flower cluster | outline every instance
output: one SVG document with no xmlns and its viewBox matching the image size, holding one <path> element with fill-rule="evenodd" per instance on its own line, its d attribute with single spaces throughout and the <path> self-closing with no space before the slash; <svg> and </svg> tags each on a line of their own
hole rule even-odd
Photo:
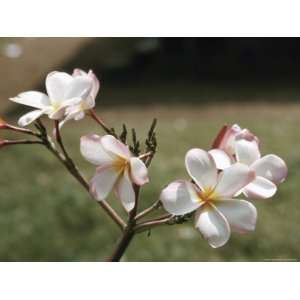
<svg viewBox="0 0 300 300">
<path fill-rule="evenodd" d="M 191 181 L 181 180 L 170 183 L 162 192 L 160 198 L 166 210 L 172 214 L 179 216 L 195 211 L 195 226 L 212 247 L 216 248 L 224 245 L 229 239 L 231 231 L 246 233 L 255 229 L 257 214 L 255 206 L 247 200 L 235 198 L 243 194 L 246 198 L 255 199 L 262 199 L 271 197 L 275 194 L 278 184 L 284 181 L 287 175 L 287 167 L 283 160 L 278 156 L 271 154 L 261 157 L 258 138 L 246 129 L 241 129 L 237 124 L 230 127 L 224 126 L 213 143 L 213 149 L 206 151 L 199 149 L 192 149 L 187 152 L 185 159 L 185 165 L 188 173 L 192 179 Z"/>
<path fill-rule="evenodd" d="M 0 140 L 0 146 L 20 144 L 43 144 L 63 163 L 68 170 L 98 202 L 124 232 L 123 238 L 112 260 L 118 260 L 134 234 L 151 228 L 151 226 L 179 223 L 187 217 L 194 215 L 195 226 L 213 248 L 221 247 L 228 241 L 232 232 L 246 233 L 255 230 L 257 215 L 257 210 L 250 200 L 271 198 L 276 193 L 277 187 L 287 177 L 287 166 L 281 158 L 273 154 L 261 156 L 259 140 L 253 133 L 236 125 L 223 127 L 214 141 L 212 148 L 208 151 L 196 148 L 189 150 L 185 157 L 185 167 L 191 179 L 174 181 L 162 190 L 158 201 L 143 211 L 138 213 L 139 188 L 149 182 L 148 167 L 156 151 L 157 143 L 155 133 L 156 119 L 152 124 L 145 142 L 145 151 L 141 154 L 140 143 L 136 138 L 135 129 L 132 130 L 133 147 L 127 142 L 127 127 L 123 124 L 123 131 L 119 136 L 114 129 L 106 126 L 93 110 L 100 85 L 99 81 L 91 70 L 87 73 L 79 69 L 75 69 L 72 75 L 62 72 L 51 72 L 46 79 L 47 94 L 36 91 L 26 91 L 9 100 L 35 108 L 36 109 L 22 116 L 18 122 L 20 127 L 13 126 L 0 119 L 0 129 L 6 129 L 33 136 L 36 140 Z M 60 132 L 61 127 L 69 120 L 81 120 L 86 115 L 92 117 L 106 133 L 103 137 L 93 133 L 80 138 L 80 150 L 83 157 L 96 166 L 96 171 L 89 183 L 83 177 L 64 146 Z M 105 200 L 113 190 L 129 215 L 127 224 Z M 54 137 L 62 152 L 57 149 L 40 119 L 43 114 L 54 120 Z M 162 205 L 168 214 L 156 218 L 139 222 L 147 215 Z M 33 122 L 39 133 L 23 127 Z"/>
<path fill-rule="evenodd" d="M 19 126 L 23 127 L 28 125 L 40 117 L 45 114 L 51 119 L 60 121 L 60 127 L 67 121 L 72 119 L 79 120 L 85 116 L 85 111 L 92 109 L 95 105 L 95 99 L 100 87 L 99 81 L 92 71 L 87 73 L 79 69 L 75 69 L 72 75 L 62 72 L 53 71 L 47 76 L 45 84 L 46 86 L 47 94 L 36 91 L 30 91 L 24 92 L 15 97 L 9 99 L 12 101 L 32 107 L 36 109 L 26 114 L 20 118 L 18 122 Z"/>
</svg>

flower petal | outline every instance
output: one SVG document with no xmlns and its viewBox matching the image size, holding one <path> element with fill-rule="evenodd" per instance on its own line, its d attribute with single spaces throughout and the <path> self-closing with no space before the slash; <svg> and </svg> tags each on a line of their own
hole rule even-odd
<svg viewBox="0 0 300 300">
<path fill-rule="evenodd" d="M 187 152 L 185 159 L 185 165 L 188 173 L 201 189 L 205 189 L 214 188 L 217 182 L 217 169 L 215 163 L 213 159 L 209 153 L 201 149 L 192 149 Z"/>
<path fill-rule="evenodd" d="M 134 183 L 140 186 L 145 184 L 149 182 L 148 173 L 148 172 L 147 168 L 142 160 L 136 157 L 132 157 L 130 160 L 130 164 L 131 178 L 133 179 Z"/>
<path fill-rule="evenodd" d="M 105 200 L 110 192 L 113 188 L 120 174 L 113 166 L 109 165 L 103 165 L 105 166 L 98 167 L 94 176 L 91 180 L 90 185 L 90 191 L 91 193 L 95 198 L 96 199 L 100 201 Z"/>
<path fill-rule="evenodd" d="M 62 102 L 65 98 L 66 93 L 68 90 L 70 84 L 73 80 L 72 76 L 64 72 L 59 72 L 55 71 L 48 74 L 46 80 L 46 89 L 51 101 L 58 102 Z"/>
<path fill-rule="evenodd" d="M 207 152 L 213 157 L 213 158 L 215 162 L 217 169 L 218 169 L 222 170 L 231 166 L 232 162 L 230 157 L 225 151 L 218 149 L 213 149 Z"/>
<path fill-rule="evenodd" d="M 177 215 L 183 215 L 191 212 L 201 206 L 201 200 L 198 195 L 195 185 L 187 181 L 176 181 L 171 183 L 161 192 L 160 199 L 166 211 L 172 214 Z"/>
<path fill-rule="evenodd" d="M 73 79 L 68 86 L 67 90 L 66 91 L 64 99 L 81 98 L 87 98 L 90 93 L 92 86 L 92 79 L 87 75 L 83 76 L 73 77 Z"/>
<path fill-rule="evenodd" d="M 112 153 L 110 154 L 116 155 L 125 159 L 129 159 L 131 156 L 131 154 L 127 146 L 115 138 L 114 136 L 110 135 L 106 135 L 102 137 L 101 142 L 103 147 L 106 151 Z"/>
<path fill-rule="evenodd" d="M 48 96 L 45 94 L 40 92 L 34 91 L 30 91 L 21 93 L 16 97 L 10 98 L 11 101 L 21 104 L 29 106 L 40 109 L 46 108 L 45 107 L 50 105 L 50 101 Z"/>
<path fill-rule="evenodd" d="M 201 233 L 203 237 L 207 240 L 211 247 L 216 248 L 223 246 L 229 240 L 231 231 L 230 232 L 230 227 L 227 221 L 224 216 L 220 213 L 212 206 L 209 205 L 205 205 L 196 211 L 195 218 L 195 226 Z"/>
<path fill-rule="evenodd" d="M 29 112 L 22 116 L 18 121 L 18 125 L 22 127 L 24 127 L 28 125 L 34 121 L 46 112 L 42 111 L 44 110 L 36 110 Z"/>
<path fill-rule="evenodd" d="M 215 189 L 218 198 L 222 199 L 227 197 L 231 197 L 233 196 L 252 181 L 254 180 L 255 176 L 255 172 L 248 167 L 244 164 L 239 163 L 235 163 L 235 164 L 228 168 L 222 171 L 219 175 L 219 180 L 217 185 Z"/>
<path fill-rule="evenodd" d="M 93 81 L 91 93 L 92 98 L 95 99 L 99 91 L 100 87 L 100 83 L 97 77 L 93 72 L 91 69 L 88 74 L 92 80 Z"/>
<path fill-rule="evenodd" d="M 284 161 L 279 157 L 273 154 L 269 154 L 256 161 L 251 167 L 255 170 L 257 175 L 260 176 L 264 177 L 268 179 L 276 184 L 278 184 L 284 181 L 287 176 L 288 170 L 286 165 Z"/>
<path fill-rule="evenodd" d="M 103 149 L 101 141 L 102 138 L 100 136 L 93 134 L 89 135 L 83 136 L 80 139 L 80 149 L 81 153 L 85 159 L 92 163 L 96 165 L 105 165 L 112 164 L 113 162 L 113 157 L 112 157 Z"/>
<path fill-rule="evenodd" d="M 243 193 L 244 193 L 246 197 L 252 199 L 252 198 L 263 199 L 269 198 L 273 196 L 276 192 L 277 190 L 277 186 L 271 181 L 265 178 L 260 176 L 256 176 L 256 178 L 249 184 L 243 189 Z"/>
<path fill-rule="evenodd" d="M 235 141 L 235 150 L 236 158 L 238 162 L 243 163 L 247 165 L 251 165 L 252 163 L 260 158 L 260 153 L 257 142 L 255 140 L 249 141 L 244 139 L 240 139 Z"/>
<path fill-rule="evenodd" d="M 237 124 L 235 124 L 231 126 L 230 127 L 226 125 L 221 129 L 213 143 L 213 148 L 218 148 L 222 150 L 223 150 L 230 155 L 234 155 L 234 148 L 235 138 L 238 133 L 242 130 Z"/>
<path fill-rule="evenodd" d="M 228 200 L 220 201 L 215 202 L 217 210 L 223 214 L 228 222 L 232 230 L 236 232 L 243 233 L 255 230 L 256 223 L 257 217 L 257 211 L 254 205 L 250 202 L 243 200 L 232 199 Z"/>
<path fill-rule="evenodd" d="M 132 183 L 129 176 L 128 169 L 125 169 L 124 173 L 123 174 L 119 179 L 116 185 L 116 192 L 120 200 L 126 211 L 130 211 L 134 208 L 135 202 L 135 194 Z"/>
</svg>

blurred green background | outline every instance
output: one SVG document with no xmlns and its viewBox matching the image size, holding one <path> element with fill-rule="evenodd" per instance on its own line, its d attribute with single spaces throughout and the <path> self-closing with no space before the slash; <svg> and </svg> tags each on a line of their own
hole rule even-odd
<svg viewBox="0 0 300 300">
<path fill-rule="evenodd" d="M 0 74 L 1 116 L 13 124 L 27 108 L 9 102 L 7 98 L 29 89 L 44 89 L 44 76 L 53 69 L 70 71 L 75 67 L 92 68 L 101 79 L 101 90 L 97 100 L 97 113 L 110 125 L 120 132 L 122 123 L 137 129 L 138 137 L 143 141 L 153 118 L 158 118 L 158 152 L 149 170 L 151 182 L 142 189 L 140 201 L 141 208 L 146 207 L 157 199 L 162 188 L 175 179 L 188 177 L 184 167 L 184 156 L 187 150 L 193 147 L 208 149 L 218 131 L 225 124 L 238 123 L 254 132 L 261 139 L 261 150 L 263 154 L 273 153 L 282 157 L 288 164 L 289 172 L 287 181 L 281 185 L 275 198 L 264 201 L 254 201 L 258 211 L 257 231 L 247 235 L 233 234 L 227 245 L 218 249 L 211 249 L 190 223 L 155 228 L 149 237 L 146 232 L 136 236 L 124 256 L 123 261 L 273 261 L 299 260 L 300 179 L 298 171 L 300 167 L 299 140 L 300 112 L 297 68 L 299 59 L 295 53 L 300 39 L 290 39 L 285 42 L 281 39 L 176 39 L 132 38 L 19 38 L 0 40 Z M 110 254 L 119 236 L 119 230 L 82 188 L 46 150 L 38 145 L 27 145 L 0 149 L 1 174 L 0 181 L 0 261 L 102 261 Z M 91 178 L 95 170 L 79 153 L 79 136 L 90 133 L 102 134 L 101 128 L 90 119 L 86 118 L 80 122 L 70 122 L 62 129 L 67 147 L 87 178 Z M 111 196 L 108 201 L 125 217 L 118 200 Z M 1 138 L 12 136 L 1 130 Z M 50 131 L 52 124 L 44 119 Z"/>
</svg>

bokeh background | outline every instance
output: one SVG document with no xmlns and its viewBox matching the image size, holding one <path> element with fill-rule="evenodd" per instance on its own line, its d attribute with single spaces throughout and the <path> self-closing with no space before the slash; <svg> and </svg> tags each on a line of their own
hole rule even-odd
<svg viewBox="0 0 300 300">
<path fill-rule="evenodd" d="M 1 117 L 15 124 L 18 117 L 27 111 L 26 107 L 12 103 L 7 99 L 23 91 L 35 89 L 44 90 L 44 79 L 49 71 L 58 70 L 71 72 L 74 68 L 93 69 L 101 81 L 101 90 L 97 99 L 97 112 L 106 122 L 120 131 L 122 123 L 137 129 L 138 137 L 143 141 L 148 128 L 155 116 L 158 120 L 158 152 L 150 168 L 151 183 L 144 187 L 141 194 L 141 207 L 146 207 L 157 199 L 163 186 L 178 178 L 188 178 L 184 165 L 184 154 L 192 147 L 209 148 L 213 139 L 224 123 L 230 124 L 237 123 L 250 129 L 261 139 L 261 150 L 263 154 L 274 153 L 282 157 L 288 164 L 289 172 L 287 181 L 279 187 L 279 191 L 273 199 L 255 202 L 258 212 L 257 231 L 248 235 L 233 234 L 228 244 L 220 249 L 211 249 L 193 227 L 192 223 L 155 228 L 149 237 L 147 233 L 140 234 L 134 239 L 124 257 L 125 261 L 285 261 L 299 260 L 300 230 L 300 150 L 299 146 L 300 110 L 300 39 L 296 38 L 1 38 L 0 43 L 0 105 Z M 44 149 L 36 144 L 0 149 L 1 168 L 0 185 L 0 261 L 102 261 L 110 254 L 119 236 L 119 230 L 60 164 Z M 82 122 L 70 122 L 62 129 L 67 147 L 87 178 L 93 175 L 94 167 L 85 161 L 79 153 L 79 139 L 81 135 L 92 133 L 102 134 L 101 128 L 87 117 Z M 125 216 L 118 202 L 114 197 L 110 197 L 109 202 Z M 0 131 L 1 138 L 7 136 L 6 132 Z"/>
</svg>

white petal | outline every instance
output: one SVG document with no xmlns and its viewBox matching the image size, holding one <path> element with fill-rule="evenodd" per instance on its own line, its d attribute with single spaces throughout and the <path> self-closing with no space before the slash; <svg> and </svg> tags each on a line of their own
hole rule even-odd
<svg viewBox="0 0 300 300">
<path fill-rule="evenodd" d="M 260 176 L 256 176 L 256 178 L 249 184 L 243 189 L 243 193 L 245 194 L 247 198 L 252 199 L 264 199 L 272 197 L 276 192 L 277 191 L 277 187 L 274 183 L 269 180 L 265 178 Z"/>
<path fill-rule="evenodd" d="M 129 176 L 128 171 L 126 168 L 123 174 L 119 179 L 116 185 L 116 190 L 118 197 L 120 200 L 126 211 L 130 211 L 134 208 L 135 202 L 135 194 L 132 183 Z"/>
<path fill-rule="evenodd" d="M 85 113 L 82 111 L 79 112 L 73 116 L 74 120 L 77 121 L 81 120 L 85 117 Z"/>
<path fill-rule="evenodd" d="M 107 165 L 106 166 L 98 167 L 95 174 L 90 183 L 90 191 L 91 193 L 95 198 L 96 199 L 100 201 L 105 200 L 108 195 L 113 188 L 121 172 L 117 172 L 115 167 L 108 165 Z"/>
<path fill-rule="evenodd" d="M 257 211 L 254 205 L 247 201 L 243 200 L 231 199 L 232 200 L 216 201 L 215 203 L 217 210 L 223 214 L 228 222 L 232 230 L 241 233 L 243 233 L 255 230 L 256 223 L 257 217 Z"/>
<path fill-rule="evenodd" d="M 110 154 L 116 155 L 125 159 L 129 159 L 131 156 L 131 154 L 128 148 L 128 147 L 111 135 L 106 135 L 102 137 L 101 142 L 103 147 L 106 151 L 112 153 Z"/>
<path fill-rule="evenodd" d="M 95 99 L 99 91 L 100 87 L 100 83 L 98 79 L 95 74 L 94 74 L 92 70 L 90 70 L 88 74 L 88 75 L 92 80 L 93 81 L 91 93 L 92 98 Z"/>
<path fill-rule="evenodd" d="M 52 108 L 52 112 L 48 115 L 50 119 L 57 120 L 62 120 L 64 116 L 65 112 L 65 108 L 63 107 L 61 107 L 61 108 L 55 111 L 54 112 Z"/>
<path fill-rule="evenodd" d="M 255 170 L 257 175 L 260 176 L 264 177 L 268 179 L 276 184 L 278 184 L 284 181 L 287 176 L 288 170 L 286 165 L 284 161 L 279 157 L 275 155 L 271 154 L 269 154 L 256 161 L 251 167 Z"/>
<path fill-rule="evenodd" d="M 230 157 L 225 151 L 218 149 L 213 149 L 207 152 L 209 152 L 209 153 L 213 158 L 215 162 L 217 169 L 218 169 L 222 170 L 231 166 L 232 162 Z"/>
<path fill-rule="evenodd" d="M 66 93 L 68 90 L 70 84 L 73 80 L 72 76 L 64 72 L 59 72 L 55 71 L 48 74 L 46 80 L 46 89 L 51 101 L 60 102 L 62 102 L 65 98 Z"/>
<path fill-rule="evenodd" d="M 136 157 L 132 157 L 130 160 L 130 166 L 131 176 L 135 184 L 139 185 L 139 186 L 143 185 L 148 182 L 149 182 L 148 173 L 148 172 L 147 168 L 142 160 Z"/>
<path fill-rule="evenodd" d="M 227 221 L 224 216 L 217 211 L 213 206 L 205 205 L 198 209 L 195 215 L 195 226 L 201 233 L 203 237 L 207 240 L 211 247 L 216 248 L 223 246 L 229 240 L 230 236 L 230 227 Z"/>
<path fill-rule="evenodd" d="M 42 109 L 50 105 L 50 101 L 48 96 L 45 94 L 40 92 L 34 91 L 27 91 L 29 92 L 24 92 L 19 94 L 17 97 L 11 98 L 9 99 L 12 101 L 21 104 L 29 106 L 36 108 Z"/>
<path fill-rule="evenodd" d="M 34 110 L 22 116 L 18 121 L 18 125 L 22 127 L 24 127 L 28 125 L 34 121 L 42 115 L 44 114 L 44 111 L 42 110 Z"/>
<path fill-rule="evenodd" d="M 236 163 L 228 168 L 222 171 L 219 175 L 219 180 L 215 190 L 216 193 L 220 199 L 233 196 L 252 181 L 254 180 L 255 176 L 255 172 L 245 165 L 240 163 Z"/>
<path fill-rule="evenodd" d="M 78 98 L 84 98 L 88 97 L 92 87 L 92 80 L 87 75 L 85 76 L 80 76 L 73 78 L 73 79 L 70 83 L 65 94 L 65 95 L 64 99 L 68 99 L 80 97 Z"/>
<path fill-rule="evenodd" d="M 103 148 L 101 142 L 101 137 L 97 135 L 93 134 L 90 135 L 82 136 L 80 140 L 80 149 L 81 153 L 85 159 L 92 163 L 96 165 L 102 165 L 111 164 L 113 163 L 113 159 Z"/>
<path fill-rule="evenodd" d="M 213 159 L 209 153 L 201 149 L 192 149 L 187 152 L 185 159 L 185 164 L 187 171 L 189 174 L 201 189 L 205 189 L 214 188 L 217 182 L 217 169 L 215 163 Z"/>
<path fill-rule="evenodd" d="M 171 183 L 161 192 L 160 199 L 166 211 L 172 214 L 177 215 L 181 215 L 192 212 L 196 209 L 202 205 L 201 200 L 197 193 L 196 186 L 191 183 L 187 181 L 176 181 Z"/>
<path fill-rule="evenodd" d="M 260 153 L 257 142 L 255 140 L 249 141 L 244 139 L 240 139 L 235 142 L 235 152 L 237 161 L 245 164 L 250 165 L 255 161 L 260 158 Z"/>
</svg>

